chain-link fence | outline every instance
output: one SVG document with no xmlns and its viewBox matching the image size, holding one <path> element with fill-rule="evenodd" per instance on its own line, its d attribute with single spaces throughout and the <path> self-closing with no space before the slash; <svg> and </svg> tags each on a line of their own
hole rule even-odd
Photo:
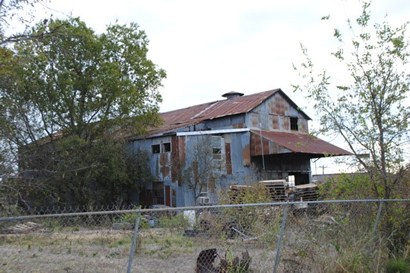
<svg viewBox="0 0 410 273">
<path fill-rule="evenodd" d="M 408 255 L 410 244 L 410 200 L 355 200 L 351 201 L 333 201 L 227 205 L 183 208 L 133 209 L 127 210 L 59 213 L 12 216 L 0 218 L 0 272 L 194 272 L 199 273 L 218 272 L 223 273 L 244 272 L 385 272 L 388 261 L 395 257 Z"/>
</svg>

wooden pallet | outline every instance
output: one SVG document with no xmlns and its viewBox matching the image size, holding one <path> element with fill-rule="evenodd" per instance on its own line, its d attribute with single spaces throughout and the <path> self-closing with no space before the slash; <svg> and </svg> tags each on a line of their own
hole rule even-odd
<svg viewBox="0 0 410 273">
<path fill-rule="evenodd" d="M 259 181 L 259 183 L 265 186 L 272 199 L 272 201 L 285 201 L 289 198 L 288 197 L 286 189 L 286 180 L 261 180 L 263 181 Z"/>
<path fill-rule="evenodd" d="M 313 184 L 304 184 L 302 185 L 297 185 L 295 188 L 294 193 L 294 197 L 295 201 L 317 201 L 318 199 L 319 194 L 317 185 Z"/>
<path fill-rule="evenodd" d="M 40 225 L 34 222 L 27 222 L 23 223 L 20 223 L 6 229 L 6 232 L 9 233 L 28 233 L 40 229 L 41 227 Z"/>
</svg>

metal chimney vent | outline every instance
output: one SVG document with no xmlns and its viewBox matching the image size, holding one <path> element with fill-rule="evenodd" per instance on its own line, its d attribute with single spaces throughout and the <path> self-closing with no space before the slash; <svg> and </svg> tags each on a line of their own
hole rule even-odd
<svg viewBox="0 0 410 273">
<path fill-rule="evenodd" d="M 237 97 L 243 96 L 245 94 L 238 92 L 234 91 L 230 91 L 230 92 L 223 94 L 222 97 L 224 97 L 228 99 L 231 99 Z"/>
</svg>

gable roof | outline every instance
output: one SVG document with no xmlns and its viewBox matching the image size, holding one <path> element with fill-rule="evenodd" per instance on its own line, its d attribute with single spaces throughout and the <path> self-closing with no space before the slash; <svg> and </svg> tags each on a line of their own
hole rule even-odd
<svg viewBox="0 0 410 273">
<path fill-rule="evenodd" d="M 206 120 L 211 120 L 223 117 L 247 113 L 255 108 L 273 95 L 279 93 L 296 109 L 310 121 L 310 117 L 297 107 L 297 106 L 280 88 L 267 91 L 261 92 L 243 96 L 238 95 L 227 99 L 214 101 L 176 110 L 162 113 L 160 113 L 164 123 L 160 126 L 149 131 L 150 135 L 173 131 L 173 130 L 200 123 Z"/>
</svg>

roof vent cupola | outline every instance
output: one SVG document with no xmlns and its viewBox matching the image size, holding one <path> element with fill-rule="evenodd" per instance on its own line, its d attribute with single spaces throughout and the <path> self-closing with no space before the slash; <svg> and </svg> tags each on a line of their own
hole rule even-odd
<svg viewBox="0 0 410 273">
<path fill-rule="evenodd" d="M 245 94 L 235 91 L 230 91 L 230 92 L 223 94 L 222 97 L 224 97 L 228 99 L 230 99 L 242 96 Z"/>
</svg>

